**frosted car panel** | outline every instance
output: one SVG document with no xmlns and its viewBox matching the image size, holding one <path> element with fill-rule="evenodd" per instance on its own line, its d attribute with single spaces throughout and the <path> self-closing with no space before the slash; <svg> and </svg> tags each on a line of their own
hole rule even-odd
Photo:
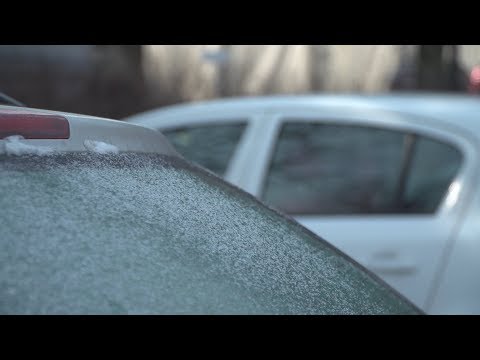
<svg viewBox="0 0 480 360">
<path fill-rule="evenodd" d="M 117 313 L 122 314 L 354 314 L 418 313 L 412 305 L 327 243 L 297 224 L 263 205 L 256 199 L 195 166 L 175 157 L 123 153 L 115 155 L 77 154 L 41 156 L 0 156 L 0 209 L 0 313 L 9 314 Z"/>
</svg>

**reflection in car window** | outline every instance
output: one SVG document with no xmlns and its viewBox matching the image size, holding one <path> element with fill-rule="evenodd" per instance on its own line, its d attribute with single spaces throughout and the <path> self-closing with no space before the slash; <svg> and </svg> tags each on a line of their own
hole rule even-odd
<svg viewBox="0 0 480 360">
<path fill-rule="evenodd" d="M 290 214 L 366 214 L 417 213 L 434 212 L 458 170 L 461 163 L 461 155 L 459 151 L 450 146 L 411 134 L 371 127 L 300 122 L 290 122 L 282 127 L 266 179 L 263 197 L 266 202 Z M 432 157 L 438 157 L 427 166 Z"/>
<path fill-rule="evenodd" d="M 98 155 L 94 154 L 68 154 L 43 157 L 34 156 L 0 157 L 0 209 L 0 313 L 130 313 L 225 314 L 397 313 L 417 313 L 416 309 L 377 278 L 362 270 L 348 258 L 295 222 L 286 219 L 257 200 L 209 173 L 178 158 L 157 155 L 137 154 Z"/>
<path fill-rule="evenodd" d="M 163 130 L 161 131 L 170 141 L 177 150 L 186 158 L 210 170 L 220 176 L 224 175 L 230 160 L 245 128 L 246 123 L 237 123 L 204 125 L 200 126 L 191 126 L 173 129 Z"/>
</svg>

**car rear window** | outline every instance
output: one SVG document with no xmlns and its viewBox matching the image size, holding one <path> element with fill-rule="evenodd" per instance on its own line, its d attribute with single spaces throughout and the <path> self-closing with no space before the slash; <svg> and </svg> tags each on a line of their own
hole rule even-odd
<svg viewBox="0 0 480 360">
<path fill-rule="evenodd" d="M 108 313 L 131 314 L 153 313 L 194 314 L 354 314 L 417 313 L 416 309 L 377 278 L 362 270 L 348 258 L 301 226 L 264 206 L 257 200 L 209 173 L 176 157 L 124 153 L 115 155 L 75 154 L 44 156 L 0 156 L 0 300 L 0 313 L 40 314 L 49 313 Z"/>
</svg>

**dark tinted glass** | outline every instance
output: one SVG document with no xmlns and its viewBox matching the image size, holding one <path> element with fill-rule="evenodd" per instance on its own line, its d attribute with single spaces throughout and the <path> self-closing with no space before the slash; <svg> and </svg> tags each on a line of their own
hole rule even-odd
<svg viewBox="0 0 480 360">
<path fill-rule="evenodd" d="M 416 144 L 414 155 L 410 172 L 406 185 L 404 202 L 406 208 L 409 212 L 422 213 L 430 213 L 434 212 L 446 193 L 452 181 L 460 168 L 462 160 L 462 156 L 459 150 L 447 144 L 424 138 L 419 138 Z"/>
<path fill-rule="evenodd" d="M 403 138 L 403 134 L 395 132 L 371 128 L 300 123 L 289 123 L 284 126 L 280 134 L 266 182 L 264 200 L 288 213 L 297 214 L 344 214 L 390 212 L 395 193 L 397 180 L 401 169 Z"/>
<path fill-rule="evenodd" d="M 170 141 L 179 152 L 188 159 L 197 163 L 219 175 L 223 176 L 230 160 L 245 128 L 245 123 L 236 123 L 234 124 L 219 124 L 199 126 L 198 127 L 192 126 L 175 129 L 166 130 L 162 132 Z"/>
<path fill-rule="evenodd" d="M 365 214 L 414 213 L 434 212 L 438 206 L 461 164 L 461 153 L 449 145 L 437 142 L 418 136 L 401 132 L 369 127 L 298 122 L 285 124 L 281 130 L 266 181 L 263 197 L 266 202 L 290 214 L 314 214 L 337 215 Z"/>
<path fill-rule="evenodd" d="M 227 184 L 217 177 L 179 159 L 154 155 L 124 154 L 103 156 L 82 154 L 56 156 L 0 157 L 0 209 L 0 313 L 197 313 L 300 314 L 323 313 L 416 313 L 415 309 L 381 282 L 362 270 L 343 255 L 299 225 L 260 204 L 256 199 Z"/>
</svg>

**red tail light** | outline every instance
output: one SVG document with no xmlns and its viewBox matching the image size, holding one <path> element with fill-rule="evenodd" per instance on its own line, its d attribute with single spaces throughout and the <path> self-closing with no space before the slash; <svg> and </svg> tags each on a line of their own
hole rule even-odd
<svg viewBox="0 0 480 360">
<path fill-rule="evenodd" d="M 67 119 L 59 115 L 54 115 L 23 111 L 5 110 L 0 110 L 0 139 L 14 135 L 20 135 L 27 139 L 68 139 L 70 136 L 70 127 Z"/>
</svg>

